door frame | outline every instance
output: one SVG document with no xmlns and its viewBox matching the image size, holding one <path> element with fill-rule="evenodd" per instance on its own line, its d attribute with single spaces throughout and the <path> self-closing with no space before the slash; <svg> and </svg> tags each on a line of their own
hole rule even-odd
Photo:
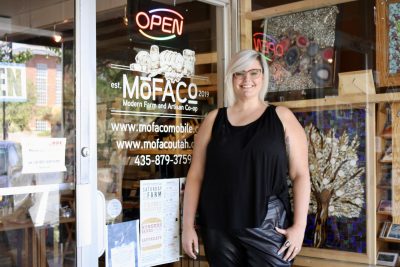
<svg viewBox="0 0 400 267">
<path fill-rule="evenodd" d="M 221 90 L 218 90 L 217 95 L 217 103 L 219 108 L 227 104 L 224 99 L 224 89 L 225 91 L 224 83 L 225 71 L 231 57 L 231 55 L 239 49 L 240 40 L 238 24 L 238 0 L 199 0 L 199 1 L 221 8 L 217 10 L 217 36 L 223 36 L 223 42 L 217 42 L 217 51 L 223 51 L 223 53 L 217 53 L 217 73 L 222 73 L 222 79 L 217 79 L 217 87 Z"/>
<path fill-rule="evenodd" d="M 76 218 L 77 262 L 77 267 L 92 266 L 97 266 L 99 250 L 104 244 L 98 242 L 98 222 L 97 218 L 98 214 L 97 205 L 97 128 L 96 121 L 97 117 L 96 104 L 96 0 L 75 0 L 75 60 L 76 106 Z"/>
</svg>

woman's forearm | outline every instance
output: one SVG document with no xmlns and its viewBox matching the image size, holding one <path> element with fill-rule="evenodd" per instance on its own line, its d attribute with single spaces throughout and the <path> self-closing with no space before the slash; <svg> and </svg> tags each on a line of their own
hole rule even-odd
<svg viewBox="0 0 400 267">
<path fill-rule="evenodd" d="M 292 180 L 293 185 L 294 215 L 294 219 L 293 221 L 295 226 L 305 227 L 307 222 L 307 218 L 310 196 L 310 180 L 308 175 L 304 175 L 296 177 Z"/>
<path fill-rule="evenodd" d="M 184 195 L 183 210 L 183 227 L 193 227 L 195 222 L 195 217 L 197 209 L 199 199 L 201 184 L 201 180 L 197 178 L 193 177 L 188 177 L 186 182 Z"/>
</svg>

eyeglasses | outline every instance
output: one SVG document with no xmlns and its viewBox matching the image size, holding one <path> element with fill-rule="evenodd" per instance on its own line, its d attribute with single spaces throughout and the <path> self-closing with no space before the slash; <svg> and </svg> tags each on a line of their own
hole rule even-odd
<svg viewBox="0 0 400 267">
<path fill-rule="evenodd" d="M 243 80 L 247 75 L 249 72 L 250 78 L 251 79 L 253 80 L 259 78 L 262 72 L 262 69 L 252 69 L 247 71 L 242 71 L 233 73 L 233 77 L 237 79 L 238 80 Z"/>
</svg>

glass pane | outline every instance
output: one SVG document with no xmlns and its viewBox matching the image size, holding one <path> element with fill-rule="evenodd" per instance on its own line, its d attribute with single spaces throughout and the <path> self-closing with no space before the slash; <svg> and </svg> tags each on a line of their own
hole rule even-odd
<svg viewBox="0 0 400 267">
<path fill-rule="evenodd" d="M 129 1 L 127 5 L 115 6 L 110 5 L 97 14 L 97 75 L 98 187 L 104 194 L 106 199 L 109 240 L 119 241 L 118 223 L 140 220 L 140 231 L 142 263 L 148 266 L 179 260 L 179 203 L 186 175 L 191 162 L 191 157 L 195 133 L 206 114 L 217 107 L 217 82 L 220 78 L 217 74 L 217 56 L 224 53 L 216 48 L 221 46 L 217 42 L 223 42 L 223 38 L 217 38 L 217 20 L 222 19 L 218 17 L 217 7 L 197 1 Z M 149 201 L 150 196 L 156 198 L 162 193 L 149 192 L 154 188 L 158 188 L 173 199 L 166 208 L 165 203 Z M 159 232 L 150 237 L 148 232 L 155 227 Z M 152 216 L 157 217 L 151 226 L 147 219 Z M 178 212 L 166 217 L 166 209 Z M 121 212 L 108 208 L 118 206 L 123 207 Z M 107 261 L 115 260 L 110 252 Z M 150 242 L 161 236 L 163 241 Z M 100 263 L 105 265 L 105 259 L 101 258 Z M 178 258 L 172 259 L 176 251 Z M 98 4 L 98 10 L 105 7 Z M 143 193 L 145 187 L 150 190 Z M 149 208 L 143 209 L 144 204 Z M 178 231 L 174 236 L 173 231 Z M 116 247 L 122 247 L 122 243 Z"/>
<path fill-rule="evenodd" d="M 267 17 L 252 22 L 252 44 L 254 49 L 263 53 L 270 66 L 270 75 L 269 92 L 266 100 L 273 102 L 304 99 L 312 99 L 337 96 L 342 94 L 339 82 L 339 73 L 352 72 L 363 70 L 367 72 L 375 70 L 375 45 L 370 45 L 375 42 L 374 8 L 375 0 L 360 0 L 332 5 L 323 6 L 324 1 L 318 1 L 313 4 L 302 3 L 297 6 L 303 6 L 304 11 L 293 13 L 286 4 L 298 5 L 292 1 L 257 1 L 253 0 L 254 8 L 258 9 L 262 6 L 264 10 L 270 12 L 275 9 L 279 9 L 282 15 Z M 358 92 L 365 90 L 355 87 L 353 90 Z M 345 89 L 351 92 L 351 87 Z"/>
<path fill-rule="evenodd" d="M 73 1 L 48 0 L 16 1 L 5 0 L 0 3 L 1 14 L 0 19 L 0 165 L 0 266 L 76 266 L 75 216 L 75 96 L 73 64 L 73 44 L 74 24 Z"/>
</svg>

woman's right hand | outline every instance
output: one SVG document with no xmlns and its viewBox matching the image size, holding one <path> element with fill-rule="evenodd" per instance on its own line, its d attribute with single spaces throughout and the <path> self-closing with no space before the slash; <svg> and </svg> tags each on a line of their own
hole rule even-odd
<svg viewBox="0 0 400 267">
<path fill-rule="evenodd" d="M 183 227 L 182 238 L 182 244 L 184 252 L 190 257 L 194 259 L 198 258 L 196 256 L 199 252 L 198 241 L 198 237 L 196 232 L 193 226 L 191 227 Z"/>
</svg>

